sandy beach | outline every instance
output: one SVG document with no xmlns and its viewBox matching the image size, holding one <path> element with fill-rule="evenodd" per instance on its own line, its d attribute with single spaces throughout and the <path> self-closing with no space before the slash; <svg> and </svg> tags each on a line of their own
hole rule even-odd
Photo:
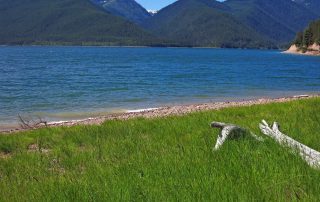
<svg viewBox="0 0 320 202">
<path fill-rule="evenodd" d="M 49 122 L 47 126 L 41 125 L 33 129 L 44 127 L 74 126 L 77 125 L 98 125 L 103 123 L 109 120 L 124 120 L 141 117 L 150 119 L 154 118 L 170 116 L 179 116 L 194 112 L 213 110 L 217 110 L 225 108 L 233 107 L 250 106 L 263 104 L 274 103 L 279 103 L 302 99 L 308 99 L 316 97 L 320 97 L 320 94 L 315 94 L 313 95 L 298 95 L 289 97 L 273 98 L 264 98 L 256 99 L 241 101 L 232 101 L 205 103 L 194 104 L 174 106 L 167 106 L 156 108 L 136 110 L 131 111 L 124 113 L 116 113 L 104 116 L 94 117 L 80 120 L 76 120 L 53 122 Z M 5 134 L 18 132 L 27 130 L 31 129 L 15 128 L 9 129 L 0 129 L 0 133 Z"/>
<path fill-rule="evenodd" d="M 289 54 L 305 55 L 314 56 L 320 56 L 320 52 L 319 45 L 314 44 L 311 46 L 307 48 L 309 49 L 305 52 L 302 52 L 296 45 L 292 45 L 288 50 L 282 52 L 282 53 Z"/>
</svg>

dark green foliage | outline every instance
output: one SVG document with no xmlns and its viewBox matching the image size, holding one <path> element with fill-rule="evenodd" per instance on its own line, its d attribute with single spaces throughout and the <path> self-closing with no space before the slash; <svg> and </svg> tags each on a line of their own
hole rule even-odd
<svg viewBox="0 0 320 202">
<path fill-rule="evenodd" d="M 181 0 L 163 9 L 157 14 L 145 23 L 145 27 L 153 31 L 153 33 L 159 36 L 163 36 L 184 45 L 193 46 L 202 46 L 225 47 L 231 48 L 232 47 L 239 47 L 243 48 L 248 47 L 262 47 L 266 48 L 275 46 L 266 38 L 262 37 L 256 32 L 245 24 L 233 17 L 229 12 L 229 8 L 222 3 L 209 0 Z"/>
<path fill-rule="evenodd" d="M 308 28 L 308 30 L 307 28 L 304 32 L 303 40 L 303 44 L 308 47 L 309 46 L 313 44 L 313 35 L 312 30 Z"/>
<path fill-rule="evenodd" d="M 181 0 L 161 10 L 153 17 L 145 22 L 145 27 L 153 31 L 153 33 L 159 36 L 164 36 L 180 43 L 195 46 L 241 47 L 272 47 L 281 45 L 287 43 L 294 38 L 296 31 L 300 30 L 308 24 L 312 20 L 316 19 L 317 15 L 313 13 L 307 8 L 289 0 L 229 0 L 222 3 L 211 0 Z"/>
<path fill-rule="evenodd" d="M 319 12 L 310 11 L 320 4 L 313 0 L 274 0 L 229 0 L 222 3 L 212 0 L 181 0 L 163 9 L 153 17 L 142 7 L 133 0 L 10 0 L 0 0 L 0 44 L 73 45 L 122 45 L 171 46 L 184 46 L 191 47 L 198 46 L 236 48 L 276 48 L 293 39 L 296 32 L 302 29 L 312 20 L 319 16 Z M 312 40 L 316 42 L 320 40 L 319 37 Z"/>
<path fill-rule="evenodd" d="M 318 21 L 311 22 L 309 26 L 310 30 L 312 34 L 312 41 L 318 44 L 320 44 L 320 20 L 316 20 Z"/>
<path fill-rule="evenodd" d="M 298 32 L 298 33 L 294 42 L 292 43 L 298 46 L 300 48 L 306 48 L 309 46 L 315 44 L 313 43 L 320 44 L 320 20 L 316 20 L 318 21 L 311 22 L 307 28 L 302 32 Z"/>
<path fill-rule="evenodd" d="M 304 33 L 302 32 L 298 32 L 296 37 L 294 41 L 294 44 L 299 47 L 302 46 L 303 42 L 303 35 Z"/>
<path fill-rule="evenodd" d="M 0 0 L 0 44 L 72 44 L 90 44 L 117 45 L 150 45 L 152 42 L 157 43 L 157 39 L 155 39 L 146 31 L 136 25 L 125 20 L 120 17 L 115 16 L 100 9 L 87 0 L 14 0 L 10 1 L 6 0 Z"/>
<path fill-rule="evenodd" d="M 247 23 L 249 26 L 260 34 L 274 41 L 278 44 L 287 43 L 293 39 L 296 32 L 303 29 L 310 21 L 315 20 L 318 16 L 310 11 L 309 9 L 296 3 L 291 0 L 229 0 L 225 3 L 231 8 L 233 15 L 234 15 L 243 22 Z"/>
</svg>

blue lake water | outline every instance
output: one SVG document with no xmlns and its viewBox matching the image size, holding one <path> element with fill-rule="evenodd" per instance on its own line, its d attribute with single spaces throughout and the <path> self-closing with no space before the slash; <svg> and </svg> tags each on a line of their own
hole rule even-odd
<svg viewBox="0 0 320 202">
<path fill-rule="evenodd" d="M 320 57 L 281 54 L 279 51 L 220 49 L 161 48 L 118 48 L 96 47 L 0 47 L 0 127 L 16 122 L 18 114 L 27 115 L 39 115 L 51 120 L 60 120 L 80 118 L 133 109 L 156 107 L 164 105 L 182 104 L 200 102 L 247 99 L 259 97 L 276 97 L 308 93 L 318 93 L 320 89 Z"/>
</svg>

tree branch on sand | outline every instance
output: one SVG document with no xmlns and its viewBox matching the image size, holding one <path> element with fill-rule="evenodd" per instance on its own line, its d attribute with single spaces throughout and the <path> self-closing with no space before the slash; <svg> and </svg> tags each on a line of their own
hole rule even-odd
<svg viewBox="0 0 320 202">
<path fill-rule="evenodd" d="M 43 120 L 44 119 L 39 116 L 34 117 L 28 116 L 30 117 L 23 117 L 19 114 L 18 116 L 19 124 L 22 129 L 33 129 L 38 128 L 43 126 L 47 127 L 47 121 Z"/>
</svg>

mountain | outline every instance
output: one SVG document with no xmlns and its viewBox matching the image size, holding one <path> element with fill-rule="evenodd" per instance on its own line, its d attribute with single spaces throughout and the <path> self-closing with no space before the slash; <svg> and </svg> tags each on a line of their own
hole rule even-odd
<svg viewBox="0 0 320 202">
<path fill-rule="evenodd" d="M 311 9 L 320 2 L 319 0 L 295 0 L 301 2 L 295 2 L 291 0 L 228 0 L 224 2 L 220 2 L 212 0 L 180 0 L 172 4 L 161 10 L 155 15 L 144 23 L 145 28 L 151 30 L 155 35 L 166 37 L 184 44 L 188 44 L 192 46 L 247 47 L 257 46 L 262 47 L 269 47 L 275 44 L 278 46 L 289 43 L 294 37 L 296 32 L 304 28 L 310 21 L 314 20 L 318 17 L 319 13 L 315 14 Z"/>
<path fill-rule="evenodd" d="M 317 16 L 309 10 L 303 6 L 299 5 L 291 0 L 229 0 L 224 3 L 230 7 L 232 13 L 236 18 L 245 23 L 253 29 L 262 35 L 269 38 L 278 43 L 286 43 L 294 38 L 295 33 L 299 30 L 303 29 L 309 22 L 317 18 Z"/>
<path fill-rule="evenodd" d="M 320 1 L 318 0 L 292 0 L 295 2 L 306 7 L 308 9 L 314 12 L 314 14 L 318 15 L 320 18 Z"/>
<path fill-rule="evenodd" d="M 158 36 L 167 38 L 186 46 L 202 46 L 225 47 L 267 47 L 274 46 L 266 38 L 262 37 L 255 31 L 237 19 L 230 13 L 231 9 L 223 3 L 212 0 L 180 0 L 172 4 L 161 10 L 155 15 L 144 23 L 144 27 L 150 30 Z"/>
<path fill-rule="evenodd" d="M 100 6 L 106 10 L 107 11 L 115 15 L 117 15 L 125 18 L 132 22 L 134 22 L 138 24 L 140 24 L 151 16 L 151 14 L 144 8 L 134 0 L 90 0 L 94 3 Z"/>
<path fill-rule="evenodd" d="M 211 0 L 179 0 L 159 11 L 151 14 L 134 0 L 9 0 L 0 0 L 0 44 L 39 44 L 118 45 L 176 46 L 194 46 L 250 48 L 271 48 L 278 47 L 282 44 L 287 44 L 293 40 L 296 32 L 303 29 L 311 21 L 320 17 L 319 6 L 320 0 L 229 0 L 222 2 Z"/>
<path fill-rule="evenodd" d="M 157 14 L 158 10 L 148 10 L 148 12 L 151 16 L 155 16 L 153 15 Z"/>
<path fill-rule="evenodd" d="M 0 44 L 21 44 L 40 43 L 53 44 L 57 43 L 74 44 L 84 44 L 127 45 L 147 45 L 157 41 L 154 37 L 140 27 L 120 17 L 111 14 L 98 7 L 88 0 L 0 0 Z"/>
</svg>

